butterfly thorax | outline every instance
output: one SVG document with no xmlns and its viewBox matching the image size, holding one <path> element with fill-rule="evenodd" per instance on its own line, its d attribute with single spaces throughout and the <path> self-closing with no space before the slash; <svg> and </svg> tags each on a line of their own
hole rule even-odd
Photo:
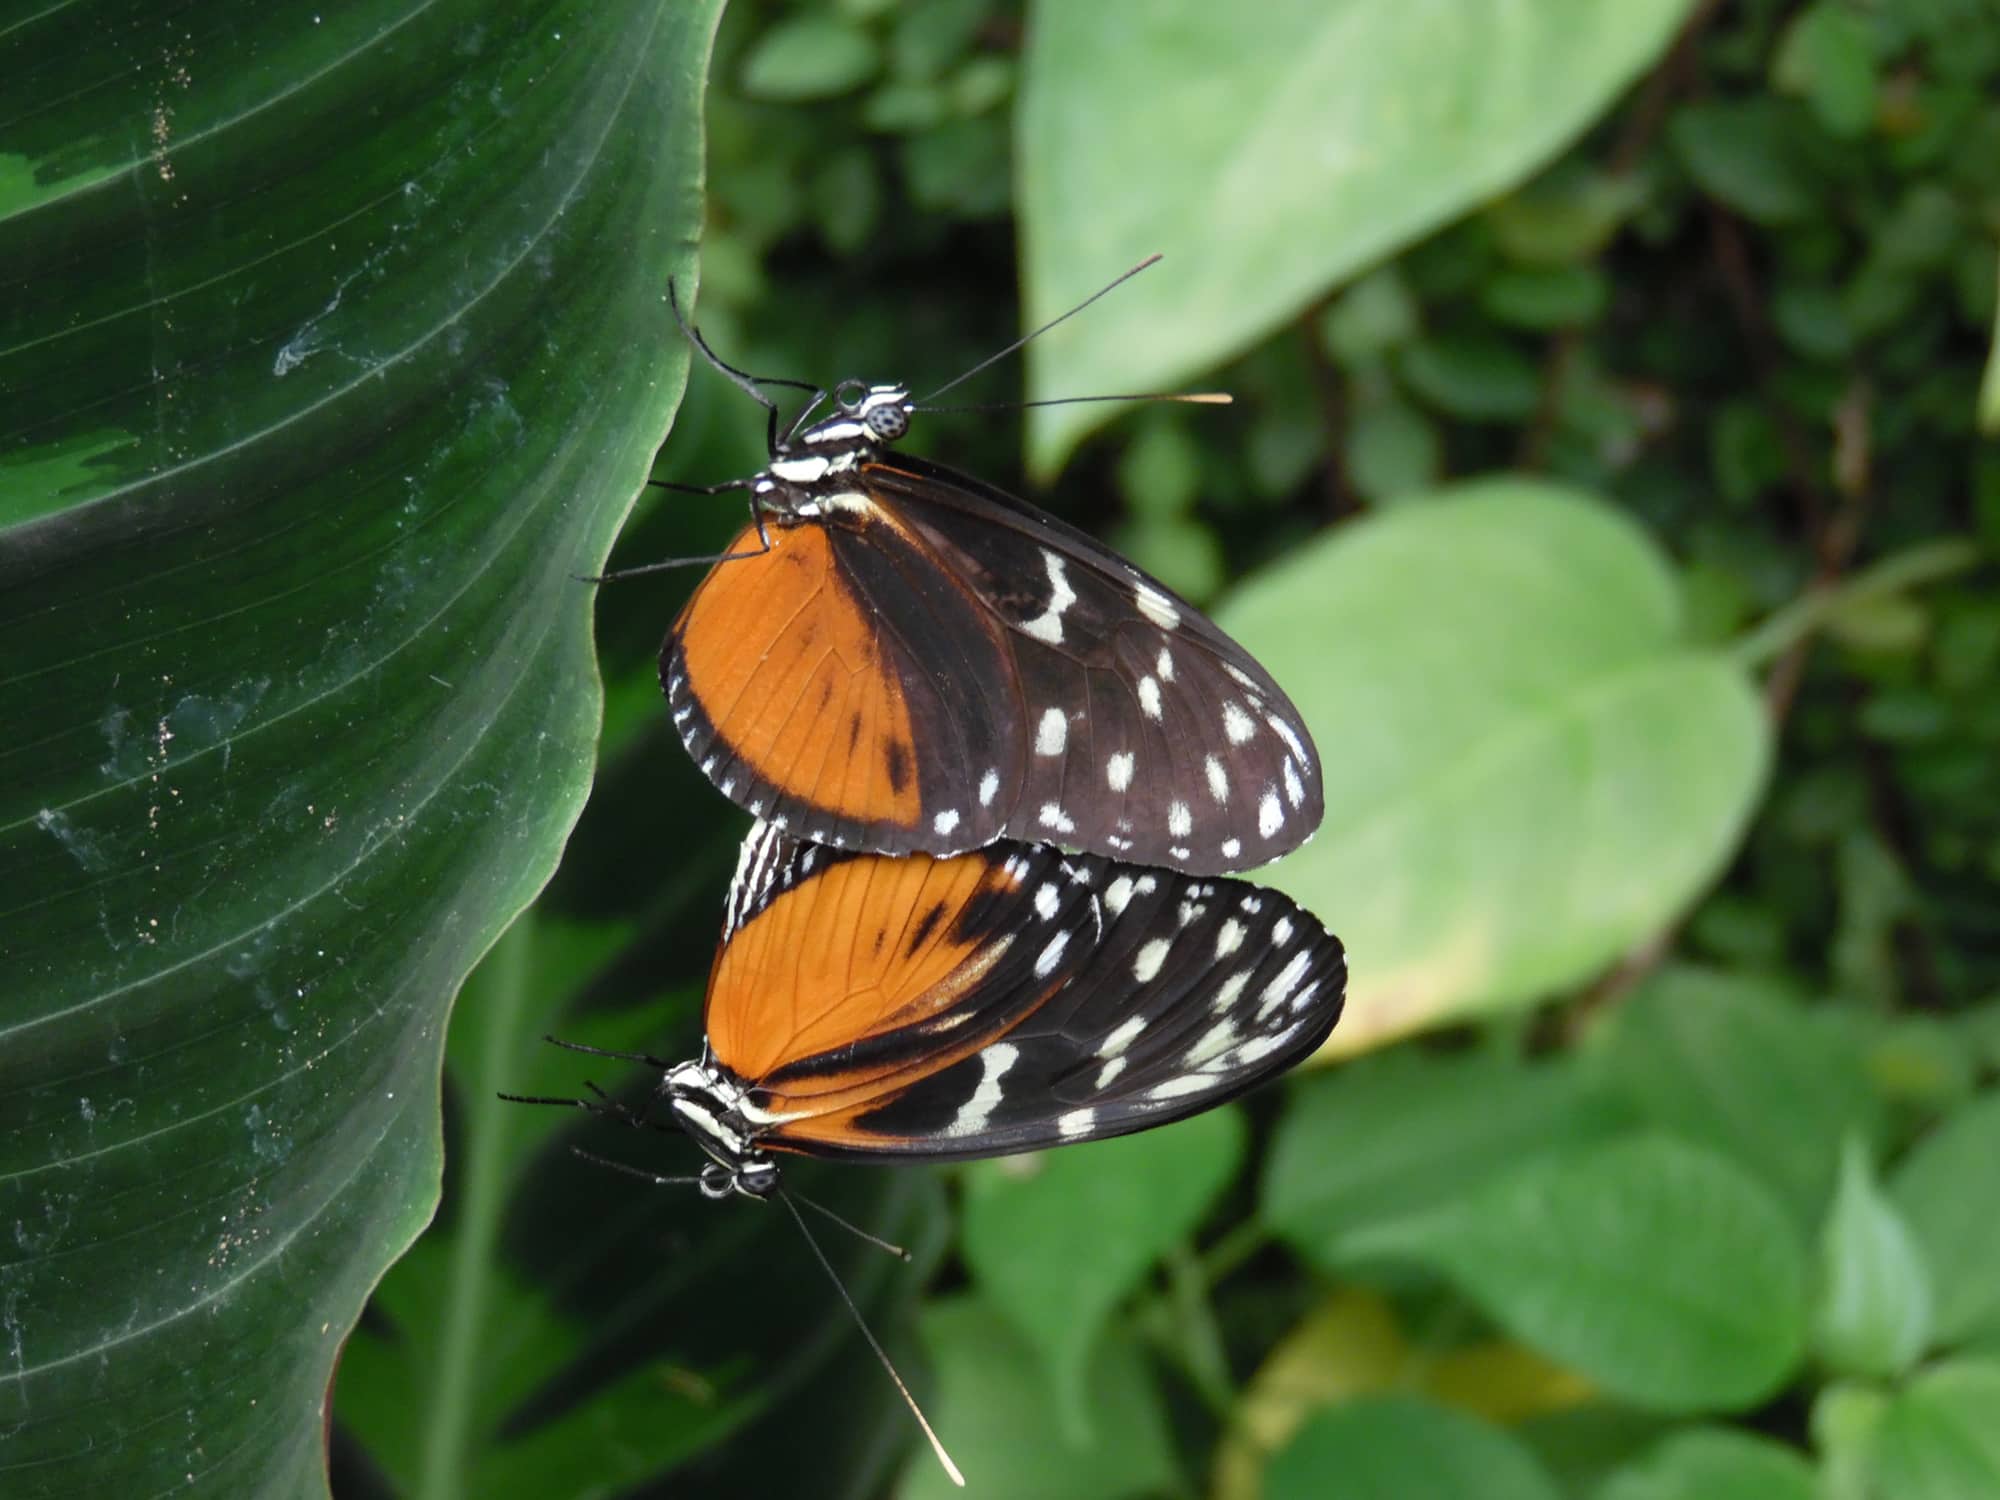
<svg viewBox="0 0 2000 1500">
<path fill-rule="evenodd" d="M 901 384 L 872 385 L 850 380 L 834 388 L 835 414 L 796 431 L 777 444 L 766 467 L 750 484 L 755 501 L 784 521 L 819 520 L 841 512 L 866 508 L 868 501 L 852 480 L 854 471 L 886 445 L 902 437 L 908 430 L 910 394 Z"/>
<path fill-rule="evenodd" d="M 667 1071 L 659 1088 L 673 1118 L 711 1160 L 701 1175 L 701 1191 L 715 1199 L 734 1193 L 765 1198 L 778 1187 L 779 1169 L 769 1155 L 755 1144 L 759 1128 L 745 1113 L 745 1091 L 734 1079 L 710 1063 L 689 1060 Z"/>
</svg>

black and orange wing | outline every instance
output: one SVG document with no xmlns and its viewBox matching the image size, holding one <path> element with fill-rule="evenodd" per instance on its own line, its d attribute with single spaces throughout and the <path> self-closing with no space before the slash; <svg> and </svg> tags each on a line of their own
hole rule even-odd
<svg viewBox="0 0 2000 1500">
<path fill-rule="evenodd" d="M 692 595 L 662 649 L 661 674 L 673 721 L 691 757 L 724 794 L 780 831 L 841 847 L 887 852 L 952 852 L 982 846 L 1000 833 L 997 787 L 1018 778 L 1019 738 L 1010 732 L 1013 702 L 1000 634 L 927 544 L 872 505 L 808 523 L 767 521 L 768 551 L 758 553 L 758 532 L 748 527 L 729 550 L 746 555 L 712 569 Z"/>
<path fill-rule="evenodd" d="M 708 992 L 708 1058 L 742 1082 L 759 1145 L 821 1156 L 968 1159 L 1132 1132 L 1197 1112 L 1238 1094 L 1310 1054 L 1332 1030 L 1344 995 L 1345 963 L 1339 941 L 1287 898 L 1240 881 L 1210 880 L 1012 842 L 946 860 L 848 854 L 794 842 L 760 826 L 746 842 Z"/>
<path fill-rule="evenodd" d="M 1324 811 L 1318 758 L 1297 711 L 1258 663 L 1200 612 L 1081 532 L 993 487 L 901 454 L 862 463 L 811 520 L 774 517 L 768 554 L 718 566 L 697 590 L 666 642 L 661 670 L 674 720 L 690 753 L 723 793 L 786 831 L 843 847 L 949 855 L 1003 837 L 1049 842 L 1200 873 L 1244 868 L 1271 860 L 1311 836 Z M 747 530 L 731 550 L 754 550 L 756 534 Z"/>
</svg>

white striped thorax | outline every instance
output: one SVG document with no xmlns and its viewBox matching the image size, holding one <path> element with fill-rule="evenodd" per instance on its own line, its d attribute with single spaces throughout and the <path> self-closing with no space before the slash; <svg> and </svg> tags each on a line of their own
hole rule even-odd
<svg viewBox="0 0 2000 1500">
<path fill-rule="evenodd" d="M 702 1171 L 699 1186 L 705 1196 L 718 1199 L 734 1193 L 756 1198 L 768 1197 L 779 1186 L 779 1166 L 755 1142 L 761 1128 L 773 1122 L 751 1106 L 742 1088 L 710 1063 L 690 1060 L 667 1070 L 658 1088 L 676 1124 L 690 1136 L 710 1160 L 711 1166 Z"/>
<path fill-rule="evenodd" d="M 830 392 L 837 412 L 809 426 L 797 427 L 776 443 L 766 469 L 751 480 L 750 489 L 757 498 L 776 502 L 773 507 L 780 516 L 817 517 L 833 510 L 865 508 L 865 499 L 838 482 L 824 494 L 817 488 L 851 470 L 882 445 L 892 443 L 907 433 L 912 405 L 908 388 L 901 384 L 872 384 L 848 379 Z M 806 415 L 817 408 L 824 395 L 807 405 Z"/>
</svg>

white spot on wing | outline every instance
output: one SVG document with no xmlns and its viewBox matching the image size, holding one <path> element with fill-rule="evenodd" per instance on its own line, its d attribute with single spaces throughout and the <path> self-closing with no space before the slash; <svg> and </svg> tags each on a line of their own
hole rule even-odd
<svg viewBox="0 0 2000 1500">
<path fill-rule="evenodd" d="M 1161 695 L 1158 683 L 1152 676 L 1145 676 L 1139 681 L 1137 690 L 1142 711 L 1148 718 L 1158 721 L 1162 716 Z"/>
<path fill-rule="evenodd" d="M 1259 1016 L 1267 1014 L 1287 999 L 1303 977 L 1311 958 L 1310 950 L 1303 950 L 1296 954 L 1280 973 L 1266 986 L 1261 995 L 1258 1011 Z"/>
<path fill-rule="evenodd" d="M 1067 733 L 1067 718 L 1061 709 L 1052 707 L 1044 711 L 1039 723 L 1035 743 L 1035 752 L 1038 756 L 1052 757 L 1061 755 L 1065 749 Z"/>
<path fill-rule="evenodd" d="M 957 809 L 947 809 L 936 814 L 933 820 L 934 831 L 941 836 L 949 835 L 958 825 L 960 818 Z"/>
<path fill-rule="evenodd" d="M 1233 859 L 1239 856 L 1241 852 L 1241 840 L 1236 838 L 1231 838 L 1221 843 L 1220 852 L 1224 858 Z"/>
<path fill-rule="evenodd" d="M 1134 585 L 1134 599 L 1140 613 L 1159 627 L 1168 630 L 1176 629 L 1180 622 L 1179 612 L 1171 600 L 1145 583 L 1141 582 Z"/>
<path fill-rule="evenodd" d="M 1240 745 L 1249 741 L 1256 733 L 1256 724 L 1238 703 L 1232 700 L 1225 702 L 1223 709 L 1223 727 L 1231 744 Z"/>
<path fill-rule="evenodd" d="M 1107 1058 L 1116 1058 L 1146 1029 L 1147 1021 L 1144 1016 L 1133 1016 L 1121 1024 L 1108 1034 L 1098 1050 L 1098 1055 Z M 1104 1080 L 1100 1077 L 1100 1087 Z"/>
<path fill-rule="evenodd" d="M 1039 811 L 1039 821 L 1042 827 L 1061 833 L 1073 832 L 1075 826 L 1073 821 L 1057 803 L 1050 802 L 1042 805 Z"/>
<path fill-rule="evenodd" d="M 1276 715 L 1267 715 L 1267 722 L 1299 760 L 1303 762 L 1309 758 L 1299 735 L 1285 720 Z"/>
<path fill-rule="evenodd" d="M 988 769 L 983 775 L 978 790 L 978 800 L 982 807 L 990 806 L 999 784 L 997 769 Z"/>
<path fill-rule="evenodd" d="M 1184 838 L 1190 833 L 1192 826 L 1191 812 L 1184 802 L 1175 801 L 1170 804 L 1168 815 L 1168 828 L 1171 835 L 1177 838 Z"/>
<path fill-rule="evenodd" d="M 1227 773 L 1215 755 L 1207 755 L 1204 760 L 1204 769 L 1211 797 L 1219 805 L 1227 802 L 1229 790 Z"/>
<path fill-rule="evenodd" d="M 1132 973 L 1136 981 L 1142 984 L 1149 983 L 1158 975 L 1171 946 L 1171 939 L 1156 938 L 1143 945 L 1134 960 Z"/>
<path fill-rule="evenodd" d="M 1034 972 L 1038 978 L 1047 978 L 1059 964 L 1069 936 L 1067 932 L 1057 932 L 1037 957 L 1034 966 Z"/>
<path fill-rule="evenodd" d="M 1056 1123 L 1059 1133 L 1066 1139 L 1074 1139 L 1088 1134 L 1094 1126 L 1096 1111 L 1091 1108 L 1084 1108 L 1064 1113 L 1057 1118 Z"/>
<path fill-rule="evenodd" d="M 1045 883 L 1037 888 L 1034 898 L 1034 905 L 1039 915 L 1046 920 L 1054 917 L 1060 905 L 1060 893 L 1052 883 Z"/>
<path fill-rule="evenodd" d="M 1135 754 L 1129 751 L 1120 751 L 1109 756 L 1106 763 L 1106 777 L 1109 788 L 1115 792 L 1123 792 L 1130 786 L 1135 766 Z"/>
<path fill-rule="evenodd" d="M 1121 1055 L 1111 1057 L 1100 1070 L 1094 1082 L 1093 1088 L 1100 1091 L 1108 1087 L 1126 1068 L 1128 1059 Z"/>
<path fill-rule="evenodd" d="M 1273 938 L 1275 946 L 1282 946 L 1290 941 L 1294 931 L 1293 924 L 1288 916 L 1280 916 L 1273 927 Z"/>
<path fill-rule="evenodd" d="M 1214 1085 L 1214 1080 L 1193 1074 L 1185 1074 L 1168 1080 L 1148 1090 L 1145 1097 L 1151 1100 L 1162 1100 L 1201 1091 Z"/>
<path fill-rule="evenodd" d="M 1162 646 L 1156 662 L 1156 673 L 1162 681 L 1169 682 L 1174 681 L 1174 667 L 1171 652 L 1169 648 Z"/>
<path fill-rule="evenodd" d="M 1287 797 L 1294 808 L 1302 806 L 1304 799 L 1304 789 L 1293 759 L 1288 755 L 1282 763 L 1282 773 Z"/>
<path fill-rule="evenodd" d="M 1132 894 L 1133 882 L 1130 876 L 1120 874 L 1107 888 L 1104 895 L 1104 905 L 1113 916 L 1121 914 L 1126 907 Z"/>
<path fill-rule="evenodd" d="M 1224 921 L 1218 933 L 1215 952 L 1218 959 L 1226 958 L 1236 952 L 1241 946 L 1244 930 L 1239 922 L 1232 918 Z"/>
<path fill-rule="evenodd" d="M 984 1128 L 993 1111 L 1003 1097 L 1000 1081 L 1017 1060 L 1019 1048 L 1004 1042 L 987 1047 L 981 1054 L 982 1077 L 972 1096 L 946 1128 L 945 1134 L 956 1136 L 974 1133 Z"/>
<path fill-rule="evenodd" d="M 1259 803 L 1259 831 L 1262 836 L 1268 839 L 1278 832 L 1284 821 L 1284 812 L 1275 790 L 1266 790 Z"/>
<path fill-rule="evenodd" d="M 1076 600 L 1077 596 L 1067 582 L 1064 559 L 1052 550 L 1043 549 L 1043 556 L 1050 586 L 1050 599 L 1042 614 L 1022 623 L 1020 628 L 1026 633 L 1049 644 L 1060 644 L 1064 640 L 1062 615 Z"/>
</svg>

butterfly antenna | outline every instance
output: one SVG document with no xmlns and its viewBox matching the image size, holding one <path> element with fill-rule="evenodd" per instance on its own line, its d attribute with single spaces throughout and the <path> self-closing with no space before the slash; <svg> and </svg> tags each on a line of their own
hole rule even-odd
<svg viewBox="0 0 2000 1500">
<path fill-rule="evenodd" d="M 1072 308 L 987 358 L 922 398 L 919 404 L 926 403 L 1017 351 L 1031 341 L 1079 313 L 1125 282 L 1163 258 L 1160 253 L 1154 253 Z"/>
<path fill-rule="evenodd" d="M 1225 392 L 1198 392 L 1194 393 L 1145 393 L 1084 396 L 1065 398 L 1048 398 L 1025 401 L 936 406 L 912 405 L 910 411 L 928 413 L 953 412 L 986 412 L 1098 402 L 1165 402 L 1222 405 L 1233 404 L 1233 396 Z"/>
<path fill-rule="evenodd" d="M 891 1254 L 907 1263 L 912 1261 L 911 1253 L 907 1249 L 879 1237 L 855 1224 L 828 1207 L 802 1194 L 794 1193 L 797 1200 L 859 1238 Z"/>
<path fill-rule="evenodd" d="M 664 1060 L 650 1055 L 609 1050 L 585 1044 L 568 1042 L 550 1035 L 544 1035 L 543 1041 L 566 1050 L 623 1061 L 643 1063 L 662 1070 L 670 1069 L 672 1065 Z"/>
<path fill-rule="evenodd" d="M 863 1335 L 905 1402 L 931 1446 L 942 1467 L 956 1486 L 963 1488 L 966 1482 L 963 1475 L 951 1458 L 905 1383 L 863 1317 L 859 1309 L 810 1230 L 790 1195 L 781 1191 L 774 1194 L 791 1215 L 812 1252 L 832 1282 Z"/>
<path fill-rule="evenodd" d="M 775 415 L 777 405 L 759 388 L 766 385 L 788 387 L 818 394 L 820 389 L 811 383 L 776 377 L 757 377 L 732 365 L 716 354 L 695 325 L 686 318 L 680 307 L 676 283 L 670 278 L 668 285 L 670 307 L 677 324 L 690 343 L 711 366 Z"/>
</svg>

